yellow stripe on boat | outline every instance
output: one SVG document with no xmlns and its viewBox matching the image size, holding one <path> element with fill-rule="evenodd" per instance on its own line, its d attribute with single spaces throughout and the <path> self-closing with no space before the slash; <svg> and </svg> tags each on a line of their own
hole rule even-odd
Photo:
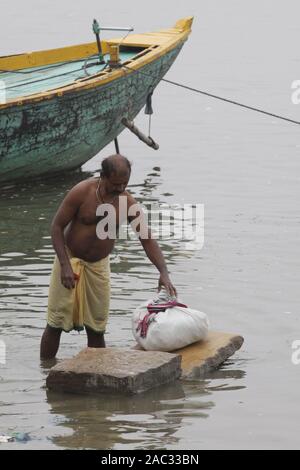
<svg viewBox="0 0 300 470">
<path fill-rule="evenodd" d="M 132 63 L 130 63 L 130 68 L 136 70 L 164 55 L 175 47 L 180 43 L 186 41 L 191 31 L 193 17 L 188 17 L 178 21 L 173 28 L 160 30 L 158 32 L 128 35 L 125 40 L 119 38 L 101 42 L 102 48 L 104 55 L 108 52 L 110 44 L 118 44 L 122 41 L 122 46 L 153 48 L 149 53 L 137 59 Z M 85 44 L 49 50 L 28 53 L 3 57 L 0 57 L 0 70 L 21 70 L 27 68 L 49 65 L 61 62 L 74 60 L 89 56 L 97 53 L 97 48 L 96 43 L 89 43 Z M 131 71 L 119 69 L 111 72 L 104 72 L 104 74 L 88 80 L 78 81 L 78 83 L 71 84 L 57 90 L 50 90 L 35 94 L 28 97 L 22 97 L 0 104 L 0 109 L 11 106 L 24 104 L 51 98 L 55 95 L 62 96 L 64 93 L 76 91 L 82 89 L 90 89 L 110 82 L 130 72 Z"/>
</svg>

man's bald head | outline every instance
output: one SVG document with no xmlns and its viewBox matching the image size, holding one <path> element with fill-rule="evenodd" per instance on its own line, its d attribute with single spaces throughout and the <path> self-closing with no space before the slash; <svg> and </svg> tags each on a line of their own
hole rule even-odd
<svg viewBox="0 0 300 470">
<path fill-rule="evenodd" d="M 122 177 L 130 176 L 131 172 L 131 164 L 127 158 L 119 154 L 115 154 L 103 159 L 100 172 L 100 176 L 104 178 L 109 178 L 113 175 Z"/>
</svg>

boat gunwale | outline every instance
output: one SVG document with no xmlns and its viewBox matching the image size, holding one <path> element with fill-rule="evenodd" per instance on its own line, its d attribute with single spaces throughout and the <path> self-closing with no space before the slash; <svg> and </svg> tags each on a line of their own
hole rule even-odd
<svg viewBox="0 0 300 470">
<path fill-rule="evenodd" d="M 95 76 L 84 78 L 75 83 L 69 84 L 64 86 L 22 97 L 15 98 L 4 103 L 0 103 L 0 110 L 8 109 L 13 107 L 20 106 L 52 99 L 58 97 L 75 92 L 83 91 L 110 83 L 122 77 L 128 76 L 132 73 L 137 71 L 145 65 L 152 62 L 166 54 L 180 44 L 185 42 L 190 34 L 193 17 L 188 17 L 178 21 L 173 29 L 154 32 L 156 36 L 160 34 L 167 36 L 167 39 L 162 39 L 160 44 L 154 43 L 148 45 L 139 43 L 132 38 L 132 42 L 130 42 L 130 35 L 122 42 L 122 46 L 135 47 L 144 47 L 148 52 L 139 57 L 140 53 L 136 56 L 124 62 L 121 67 L 114 70 L 103 71 L 98 72 Z M 109 45 L 119 43 L 121 39 L 113 39 L 105 42 Z M 137 36 L 149 36 L 154 33 L 144 33 Z M 130 71 L 129 67 L 125 69 L 122 67 L 130 65 Z M 15 54 L 17 56 L 23 54 Z"/>
</svg>

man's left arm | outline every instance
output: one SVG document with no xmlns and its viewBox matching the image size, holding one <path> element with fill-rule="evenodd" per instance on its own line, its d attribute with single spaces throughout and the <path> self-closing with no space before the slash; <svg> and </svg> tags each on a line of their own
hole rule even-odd
<svg viewBox="0 0 300 470">
<path fill-rule="evenodd" d="M 156 240 L 152 238 L 152 235 L 147 223 L 145 215 L 141 207 L 133 197 L 127 191 L 128 211 L 127 219 L 136 233 L 149 259 L 156 267 L 160 273 L 158 285 L 160 291 L 163 285 L 170 295 L 177 297 L 177 291 L 170 279 L 169 275 L 163 254 Z"/>
<path fill-rule="evenodd" d="M 170 279 L 164 257 L 162 252 L 156 240 L 152 238 L 145 239 L 140 237 L 140 241 L 149 259 L 156 267 L 160 273 L 158 285 L 160 291 L 163 285 L 169 294 L 173 296 L 177 297 L 177 293 L 176 289 L 172 283 Z M 150 229 L 149 231 L 149 236 L 151 237 Z"/>
</svg>

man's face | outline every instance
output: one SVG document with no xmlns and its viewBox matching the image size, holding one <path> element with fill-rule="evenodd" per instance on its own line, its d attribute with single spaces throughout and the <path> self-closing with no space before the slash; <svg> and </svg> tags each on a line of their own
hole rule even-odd
<svg viewBox="0 0 300 470">
<path fill-rule="evenodd" d="M 118 195 L 122 194 L 125 190 L 128 184 L 130 176 L 130 175 L 129 171 L 128 173 L 124 175 L 124 174 L 119 175 L 114 173 L 108 178 L 104 178 L 106 192 L 114 196 L 114 195 Z"/>
</svg>

